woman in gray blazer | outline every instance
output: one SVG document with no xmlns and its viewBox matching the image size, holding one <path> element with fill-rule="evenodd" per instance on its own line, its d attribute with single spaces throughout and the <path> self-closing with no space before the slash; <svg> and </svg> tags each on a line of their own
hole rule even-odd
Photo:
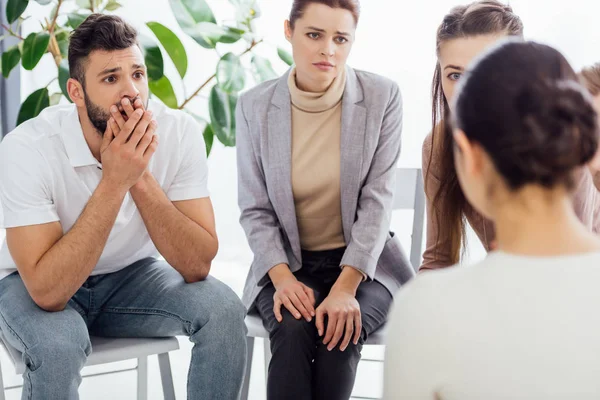
<svg viewBox="0 0 600 400">
<path fill-rule="evenodd" d="M 250 312 L 256 309 L 269 333 L 273 357 L 269 369 L 267 399 L 349 399 L 362 346 L 367 337 L 384 323 L 395 291 L 414 274 L 396 238 L 389 231 L 396 166 L 400 151 L 402 116 L 401 96 L 397 85 L 388 79 L 346 66 L 358 18 L 359 0 L 295 0 L 285 28 L 286 37 L 292 44 L 295 66 L 282 77 L 259 85 L 240 97 L 236 115 L 240 219 L 254 256 L 242 298 Z"/>
</svg>

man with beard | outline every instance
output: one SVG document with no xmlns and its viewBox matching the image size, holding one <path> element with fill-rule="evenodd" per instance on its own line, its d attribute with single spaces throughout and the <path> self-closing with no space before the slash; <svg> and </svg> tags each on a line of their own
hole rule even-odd
<svg viewBox="0 0 600 400">
<path fill-rule="evenodd" d="M 245 310 L 234 291 L 208 274 L 218 246 L 213 211 L 207 188 L 206 150 L 200 126 L 188 115 L 150 100 L 146 69 L 134 29 L 116 16 L 93 14 L 72 33 L 69 49 L 70 75 L 67 91 L 74 104 L 47 108 L 39 116 L 20 125 L 0 143 L 0 195 L 6 239 L 0 252 L 0 329 L 11 344 L 22 352 L 26 366 L 23 399 L 77 399 L 82 369 L 91 350 L 89 336 L 126 337 L 160 337 L 185 334 L 194 343 L 187 383 L 188 399 L 235 399 L 239 396 L 245 364 Z"/>
</svg>

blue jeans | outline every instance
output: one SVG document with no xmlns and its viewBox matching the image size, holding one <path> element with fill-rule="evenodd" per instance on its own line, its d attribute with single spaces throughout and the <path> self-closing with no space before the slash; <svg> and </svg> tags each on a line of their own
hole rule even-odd
<svg viewBox="0 0 600 400">
<path fill-rule="evenodd" d="M 89 336 L 122 337 L 162 337 L 178 335 L 187 335 L 194 344 L 187 380 L 188 399 L 238 399 L 245 369 L 246 347 L 245 309 L 238 297 L 229 287 L 212 277 L 200 282 L 187 284 L 178 272 L 165 262 L 147 257 L 118 272 L 90 277 L 70 300 L 63 311 L 53 313 L 44 311 L 33 302 L 18 272 L 0 280 L 0 328 L 8 341 L 21 352 L 26 366 L 22 399 L 47 400 L 78 399 L 78 388 L 81 382 L 80 372 L 92 350 Z"/>
</svg>

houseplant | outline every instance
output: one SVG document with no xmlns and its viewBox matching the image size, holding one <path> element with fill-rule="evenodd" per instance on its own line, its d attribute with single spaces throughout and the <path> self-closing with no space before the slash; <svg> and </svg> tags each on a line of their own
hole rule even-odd
<svg viewBox="0 0 600 400">
<path fill-rule="evenodd" d="M 218 23 L 206 0 L 167 0 L 181 30 L 197 44 L 195 51 L 217 51 L 220 60 L 214 66 L 214 72 L 192 91 L 181 100 L 176 97 L 173 84 L 182 85 L 188 70 L 188 55 L 180 39 L 171 29 L 156 21 L 146 22 L 154 37 L 139 36 L 147 67 L 150 92 L 167 106 L 188 111 L 203 123 L 205 140 L 209 154 L 215 136 L 226 146 L 235 146 L 235 108 L 239 92 L 249 85 L 277 77 L 270 61 L 254 52 L 264 41 L 255 34 L 255 23 L 260 14 L 258 0 L 229 0 L 235 10 L 234 23 Z M 122 0 L 8 0 L 5 9 L 8 23 L 4 28 L 6 34 L 17 38 L 20 42 L 2 53 L 1 65 L 3 77 L 8 77 L 11 71 L 20 64 L 27 70 L 34 70 L 45 53 L 50 53 L 54 61 L 60 91 L 51 94 L 51 83 L 34 91 L 21 104 L 17 124 L 36 116 L 46 107 L 58 103 L 63 96 L 70 101 L 66 92 L 66 82 L 69 77 L 67 58 L 69 35 L 92 12 L 111 13 L 120 9 Z M 20 26 L 27 16 L 27 7 L 34 2 L 48 7 L 48 15 L 40 21 L 40 28 L 24 37 L 20 36 Z M 205 92 L 208 98 L 208 112 L 191 109 L 190 100 Z M 176 76 L 167 76 L 164 67 L 165 57 L 171 58 L 177 72 Z M 280 60 L 291 66 L 291 55 L 279 47 L 277 53 Z M 244 41 L 246 49 L 236 54 L 226 48 L 230 45 Z M 251 73 L 241 64 L 244 58 L 250 61 Z M 199 114 L 210 115 L 209 120 L 204 120 Z"/>
</svg>

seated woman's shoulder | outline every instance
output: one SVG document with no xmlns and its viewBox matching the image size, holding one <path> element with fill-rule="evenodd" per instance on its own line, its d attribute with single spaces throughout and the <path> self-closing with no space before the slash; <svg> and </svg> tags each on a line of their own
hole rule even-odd
<svg viewBox="0 0 600 400">
<path fill-rule="evenodd" d="M 251 100 L 266 98 L 263 96 L 267 96 L 271 97 L 281 78 L 283 77 L 278 77 L 263 82 L 242 93 L 239 97 Z"/>
<path fill-rule="evenodd" d="M 354 71 L 359 79 L 362 83 L 364 87 L 377 91 L 390 90 L 394 89 L 399 90 L 399 87 L 397 83 L 391 79 L 381 75 L 372 72 L 361 70 L 355 70 Z"/>
</svg>

